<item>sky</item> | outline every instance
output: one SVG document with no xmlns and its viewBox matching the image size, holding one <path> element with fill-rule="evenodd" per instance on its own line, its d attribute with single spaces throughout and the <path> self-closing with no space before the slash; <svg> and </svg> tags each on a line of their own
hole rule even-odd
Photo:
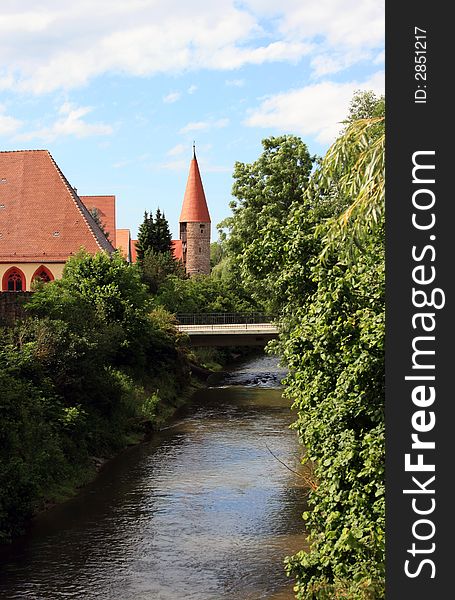
<svg viewBox="0 0 455 600">
<path fill-rule="evenodd" d="M 300 136 L 313 154 L 323 155 L 339 133 L 354 91 L 364 89 L 384 93 L 384 0 L 93 0 L 66 2 L 59 0 L 2 0 L 0 8 L 0 150 L 48 149 L 67 178 L 80 195 L 115 195 L 117 200 L 117 228 L 129 228 L 134 239 L 145 210 L 155 212 L 158 207 L 165 213 L 174 238 L 178 238 L 178 221 L 192 154 L 193 139 L 212 221 L 212 240 L 217 238 L 216 225 L 229 215 L 234 162 L 254 162 L 262 152 L 261 140 L 272 135 L 293 134 Z"/>
</svg>

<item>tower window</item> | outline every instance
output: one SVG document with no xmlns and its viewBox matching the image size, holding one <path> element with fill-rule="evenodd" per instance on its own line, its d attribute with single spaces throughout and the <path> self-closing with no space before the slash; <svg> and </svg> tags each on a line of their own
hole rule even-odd
<svg viewBox="0 0 455 600">
<path fill-rule="evenodd" d="M 203 252 L 202 251 L 201 247 L 199 247 L 199 253 Z"/>
</svg>

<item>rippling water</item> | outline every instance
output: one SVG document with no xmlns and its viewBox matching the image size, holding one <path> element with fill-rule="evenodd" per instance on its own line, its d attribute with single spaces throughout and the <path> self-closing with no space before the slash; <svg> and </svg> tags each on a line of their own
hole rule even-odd
<svg viewBox="0 0 455 600">
<path fill-rule="evenodd" d="M 301 513 L 305 510 L 302 480 L 279 463 L 266 447 L 292 468 L 298 470 L 299 449 L 294 433 L 287 428 L 292 419 L 287 402 L 282 398 L 279 383 L 285 374 L 271 357 L 261 357 L 239 367 L 222 381 L 197 393 L 192 404 L 180 420 L 148 441 L 125 451 L 105 465 L 98 478 L 75 498 L 41 515 L 27 536 L 10 549 L 1 566 L 0 595 L 1 599 L 174 600 L 186 599 L 281 600 L 293 598 L 292 584 L 283 573 L 282 557 L 306 546 Z"/>
</svg>

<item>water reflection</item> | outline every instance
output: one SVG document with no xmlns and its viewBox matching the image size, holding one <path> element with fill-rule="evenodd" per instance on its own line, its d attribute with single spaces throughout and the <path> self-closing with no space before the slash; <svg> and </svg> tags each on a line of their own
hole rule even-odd
<svg viewBox="0 0 455 600">
<path fill-rule="evenodd" d="M 74 499 L 40 516 L 29 534 L 11 548 L 3 562 L 0 589 L 0 598 L 66 599 L 173 600 L 179 599 L 212 600 L 227 598 L 234 600 L 292 599 L 292 586 L 283 573 L 282 558 L 303 547 L 305 542 L 301 513 L 305 510 L 302 480 L 282 466 L 267 450 L 267 444 L 281 460 L 298 469 L 299 448 L 294 433 L 287 427 L 293 418 L 277 384 L 284 374 L 268 356 L 238 367 L 219 387 L 202 390 L 196 395 L 192 406 L 175 426 L 161 432 L 149 441 L 122 453 L 104 467 L 98 479 Z M 272 373 L 263 387 L 257 381 L 258 374 Z"/>
</svg>

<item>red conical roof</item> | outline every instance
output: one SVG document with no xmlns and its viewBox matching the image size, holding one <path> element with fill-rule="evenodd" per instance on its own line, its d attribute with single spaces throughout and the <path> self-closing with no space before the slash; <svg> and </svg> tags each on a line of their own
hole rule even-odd
<svg viewBox="0 0 455 600">
<path fill-rule="evenodd" d="M 179 222 L 194 222 L 209 223 L 211 222 L 206 200 L 197 160 L 195 154 L 191 160 L 189 174 L 181 213 Z"/>
</svg>

